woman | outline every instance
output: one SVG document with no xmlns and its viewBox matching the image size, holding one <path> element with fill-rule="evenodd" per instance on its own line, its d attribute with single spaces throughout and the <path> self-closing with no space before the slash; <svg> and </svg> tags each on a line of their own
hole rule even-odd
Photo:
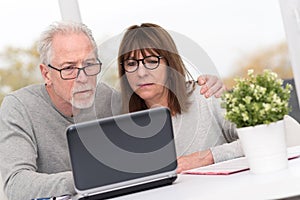
<svg viewBox="0 0 300 200">
<path fill-rule="evenodd" d="M 186 81 L 186 77 L 191 77 L 178 53 L 175 43 L 167 31 L 156 24 L 145 23 L 140 26 L 135 25 L 128 28 L 124 35 L 120 45 L 118 58 L 119 68 L 119 75 L 121 79 L 121 86 L 123 105 L 123 112 L 132 112 L 151 108 L 157 106 L 164 106 L 169 108 L 172 115 L 173 126 L 174 126 L 176 150 L 179 156 L 178 161 L 178 172 L 197 167 L 208 165 L 217 162 L 242 156 L 242 151 L 238 141 L 233 141 L 237 139 L 234 126 L 228 122 L 224 120 L 218 101 L 214 98 L 207 99 L 198 94 L 200 88 L 196 85 L 194 81 Z"/>
</svg>

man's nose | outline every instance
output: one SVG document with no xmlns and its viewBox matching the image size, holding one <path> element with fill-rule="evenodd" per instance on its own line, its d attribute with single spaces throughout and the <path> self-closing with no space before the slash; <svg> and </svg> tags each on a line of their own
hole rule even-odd
<svg viewBox="0 0 300 200">
<path fill-rule="evenodd" d="M 89 79 L 88 78 L 84 71 L 84 68 L 80 68 L 79 70 L 78 68 L 78 72 L 76 80 L 80 82 L 85 82 Z"/>
</svg>

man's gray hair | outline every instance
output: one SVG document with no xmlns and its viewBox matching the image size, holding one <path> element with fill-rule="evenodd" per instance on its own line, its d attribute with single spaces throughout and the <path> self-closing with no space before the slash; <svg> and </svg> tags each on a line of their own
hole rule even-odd
<svg viewBox="0 0 300 200">
<path fill-rule="evenodd" d="M 70 22 L 56 22 L 49 26 L 47 30 L 42 33 L 39 40 L 37 49 L 40 55 L 40 62 L 45 64 L 49 64 L 50 62 L 51 57 L 52 43 L 53 39 L 56 34 L 61 34 L 78 33 L 82 33 L 86 35 L 89 39 L 93 47 L 96 57 L 98 57 L 98 51 L 96 43 L 93 36 L 92 37 L 92 32 L 86 25 L 82 23 Z"/>
</svg>

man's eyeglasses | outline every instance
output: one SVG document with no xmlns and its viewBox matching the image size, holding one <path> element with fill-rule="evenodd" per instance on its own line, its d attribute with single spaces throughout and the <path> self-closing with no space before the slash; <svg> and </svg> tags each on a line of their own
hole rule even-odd
<svg viewBox="0 0 300 200">
<path fill-rule="evenodd" d="M 60 72 L 60 75 L 63 80 L 67 80 L 76 79 L 79 75 L 82 69 L 86 76 L 94 76 L 100 73 L 102 64 L 100 60 L 98 58 L 96 62 L 87 62 L 84 64 L 85 66 L 81 68 L 76 67 L 76 64 L 72 64 L 68 66 L 61 69 L 56 68 L 49 64 L 48 63 L 48 67 L 49 67 Z"/>
<path fill-rule="evenodd" d="M 152 70 L 156 69 L 159 65 L 160 63 L 160 59 L 164 58 L 162 57 L 164 56 L 158 56 L 150 55 L 152 56 L 147 56 L 142 59 L 131 59 L 131 58 L 124 61 L 121 64 L 126 72 L 131 73 L 136 71 L 139 67 L 139 62 L 141 61 L 146 69 Z"/>
</svg>

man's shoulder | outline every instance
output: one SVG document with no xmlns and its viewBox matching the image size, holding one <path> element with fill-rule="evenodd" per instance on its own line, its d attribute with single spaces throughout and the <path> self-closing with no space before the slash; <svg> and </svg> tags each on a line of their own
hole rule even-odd
<svg viewBox="0 0 300 200">
<path fill-rule="evenodd" d="M 98 111 L 100 118 L 108 116 L 112 116 L 114 114 L 119 114 L 121 109 L 120 107 L 121 105 L 121 98 L 120 94 L 117 90 L 102 82 L 99 82 L 97 85 L 97 89 L 95 101 L 96 109 Z"/>
<path fill-rule="evenodd" d="M 41 96 L 42 92 L 41 92 L 43 85 L 41 84 L 33 84 L 35 85 L 31 85 L 21 88 L 10 93 L 5 96 L 4 100 L 9 101 L 13 101 L 13 99 L 17 100 L 18 101 L 30 101 L 36 97 L 39 96 Z"/>
<path fill-rule="evenodd" d="M 32 95 L 36 96 L 41 94 L 41 92 L 43 85 L 41 84 L 32 84 L 34 85 L 29 85 L 14 91 L 8 94 L 7 96 L 14 96 L 19 97 L 26 96 L 30 95 L 31 97 Z"/>
<path fill-rule="evenodd" d="M 104 92 L 111 93 L 113 92 L 117 92 L 116 89 L 113 88 L 107 84 L 103 82 L 98 82 L 97 85 L 97 91 L 101 92 L 99 93 Z"/>
<path fill-rule="evenodd" d="M 97 87 L 96 94 L 96 98 L 109 98 L 107 99 L 114 98 L 119 98 L 120 96 L 120 92 L 105 83 L 101 82 L 98 82 Z"/>
</svg>

